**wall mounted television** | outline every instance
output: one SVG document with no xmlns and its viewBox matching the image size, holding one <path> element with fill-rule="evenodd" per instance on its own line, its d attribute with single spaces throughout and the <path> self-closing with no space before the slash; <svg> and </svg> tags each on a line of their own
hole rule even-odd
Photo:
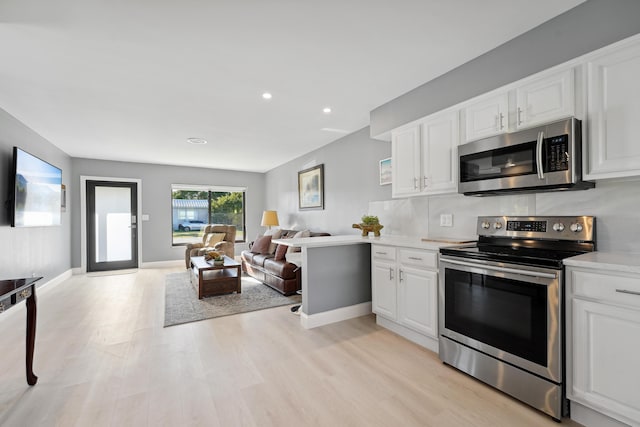
<svg viewBox="0 0 640 427">
<path fill-rule="evenodd" d="M 23 227 L 56 226 L 61 224 L 62 178 L 62 170 L 17 147 L 13 147 L 13 155 L 12 184 L 10 188 L 10 218 L 12 227 Z"/>
</svg>

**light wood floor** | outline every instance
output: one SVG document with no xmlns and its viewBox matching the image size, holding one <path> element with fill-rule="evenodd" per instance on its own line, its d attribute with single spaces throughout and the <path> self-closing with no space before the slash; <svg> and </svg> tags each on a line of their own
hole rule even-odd
<svg viewBox="0 0 640 427">
<path fill-rule="evenodd" d="M 376 325 L 373 315 L 305 331 L 287 306 L 164 328 L 164 275 L 178 269 L 146 269 L 133 274 L 98 277 L 75 276 L 58 285 L 39 290 L 35 369 L 40 381 L 33 388 L 26 385 L 24 370 L 24 304 L 0 315 L 0 334 L 2 341 L 0 376 L 0 426 L 397 426 L 554 426 L 558 425 L 548 417 L 442 364 L 436 355 Z M 562 425 L 577 426 L 568 419 Z"/>
</svg>

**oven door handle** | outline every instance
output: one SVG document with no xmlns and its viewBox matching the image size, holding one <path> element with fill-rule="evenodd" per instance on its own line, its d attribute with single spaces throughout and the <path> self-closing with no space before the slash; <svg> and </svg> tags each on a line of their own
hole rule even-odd
<svg viewBox="0 0 640 427">
<path fill-rule="evenodd" d="M 548 273 L 526 270 L 521 270 L 509 268 L 493 266 L 486 265 L 482 265 L 460 261 L 447 259 L 441 259 L 441 262 L 464 266 L 473 267 L 482 269 L 502 272 L 506 273 L 517 274 L 534 277 L 538 277 L 551 279 L 555 279 L 557 276 L 556 274 Z"/>
</svg>

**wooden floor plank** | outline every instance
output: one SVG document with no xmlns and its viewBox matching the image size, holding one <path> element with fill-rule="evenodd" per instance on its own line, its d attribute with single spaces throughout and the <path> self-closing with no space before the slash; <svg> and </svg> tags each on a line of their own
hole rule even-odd
<svg viewBox="0 0 640 427">
<path fill-rule="evenodd" d="M 373 315 L 308 330 L 301 327 L 299 317 L 291 314 L 286 306 L 164 328 L 164 276 L 179 269 L 144 269 L 132 274 L 92 277 L 78 275 L 39 293 L 38 320 L 34 369 L 40 380 L 35 387 L 27 387 L 24 374 L 24 308 L 17 307 L 0 316 L 0 332 L 8 346 L 3 347 L 0 369 L 0 426 L 97 426 L 332 426 L 339 425 L 362 426 L 556 426 L 549 417 L 441 363 L 436 355 L 376 325 Z M 579 425 L 566 419 L 563 425 Z"/>
</svg>

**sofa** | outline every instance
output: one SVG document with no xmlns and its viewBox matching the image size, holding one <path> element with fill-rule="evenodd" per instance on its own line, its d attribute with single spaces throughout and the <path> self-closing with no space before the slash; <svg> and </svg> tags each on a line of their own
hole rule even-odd
<svg viewBox="0 0 640 427">
<path fill-rule="evenodd" d="M 299 237 L 310 237 L 329 236 L 329 233 L 289 230 L 278 230 L 266 236 L 261 236 L 249 245 L 249 249 L 241 252 L 242 269 L 245 273 L 285 295 L 290 295 L 301 289 L 301 267 L 288 261 L 286 257 L 287 253 L 297 252 L 301 249 L 271 243 L 271 240 Z M 268 243 L 263 238 L 269 236 Z"/>
<path fill-rule="evenodd" d="M 193 256 L 204 256 L 206 252 L 214 250 L 220 252 L 233 259 L 235 255 L 235 250 L 236 228 L 234 225 L 227 225 L 212 224 L 204 227 L 201 242 L 188 244 L 185 251 L 185 259 L 186 269 L 190 268 L 190 258 Z"/>
</svg>

